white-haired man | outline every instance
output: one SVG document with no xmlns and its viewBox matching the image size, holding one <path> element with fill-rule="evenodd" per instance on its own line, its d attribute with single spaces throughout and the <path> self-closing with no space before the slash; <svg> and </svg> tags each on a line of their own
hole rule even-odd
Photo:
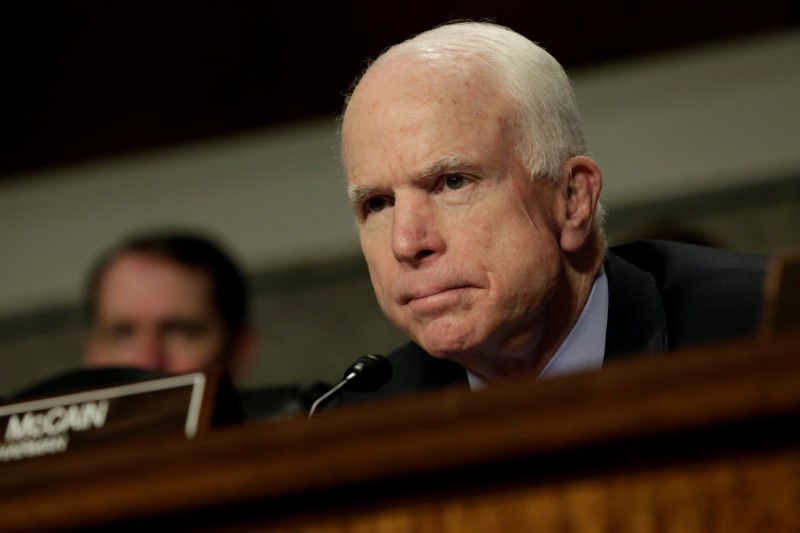
<svg viewBox="0 0 800 533">
<path fill-rule="evenodd" d="M 757 323 L 766 258 L 665 243 L 636 243 L 606 252 L 599 198 L 603 179 L 597 163 L 587 156 L 578 109 L 569 80 L 558 62 L 533 42 L 507 28 L 488 23 L 460 22 L 438 27 L 391 48 L 370 65 L 350 94 L 341 124 L 342 152 L 349 185 L 349 196 L 377 299 L 385 315 L 413 341 L 391 354 L 395 377 L 378 395 L 396 394 L 460 383 L 475 387 L 527 376 L 550 376 L 598 367 L 608 360 L 628 354 L 658 351 L 750 333 Z"/>
</svg>

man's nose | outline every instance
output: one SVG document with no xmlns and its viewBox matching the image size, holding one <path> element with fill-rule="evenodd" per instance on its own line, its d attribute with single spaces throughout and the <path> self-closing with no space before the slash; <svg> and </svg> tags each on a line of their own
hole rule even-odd
<svg viewBox="0 0 800 533">
<path fill-rule="evenodd" d="M 397 261 L 415 264 L 443 250 L 444 242 L 436 226 L 436 209 L 427 198 L 413 198 L 404 199 L 396 198 L 393 209 L 392 232 L 392 251 Z"/>
<path fill-rule="evenodd" d="M 134 352 L 134 362 L 137 367 L 153 370 L 163 370 L 164 362 L 164 351 L 163 342 L 158 332 L 143 332 L 137 337 Z"/>
</svg>

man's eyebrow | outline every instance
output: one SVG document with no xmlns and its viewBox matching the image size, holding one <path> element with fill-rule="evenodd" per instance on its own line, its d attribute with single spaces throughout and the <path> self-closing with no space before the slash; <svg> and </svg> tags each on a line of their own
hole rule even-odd
<svg viewBox="0 0 800 533">
<path fill-rule="evenodd" d="M 365 198 L 371 195 L 376 188 L 376 187 L 369 185 L 354 185 L 348 187 L 348 201 L 351 209 L 355 210 L 359 203 Z"/>
<path fill-rule="evenodd" d="M 451 154 L 437 160 L 424 169 L 421 175 L 427 178 L 434 178 L 442 174 L 450 173 L 467 170 L 473 166 L 467 158 L 460 154 Z"/>
</svg>

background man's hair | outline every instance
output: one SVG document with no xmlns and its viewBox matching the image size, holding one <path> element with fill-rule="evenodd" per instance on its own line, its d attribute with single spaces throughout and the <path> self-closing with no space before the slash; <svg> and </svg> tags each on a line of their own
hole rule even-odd
<svg viewBox="0 0 800 533">
<path fill-rule="evenodd" d="M 167 260 L 181 266 L 203 272 L 209 277 L 212 293 L 212 306 L 218 312 L 230 333 L 233 333 L 249 321 L 248 285 L 246 277 L 237 264 L 225 250 L 210 237 L 195 232 L 166 230 L 140 233 L 127 238 L 100 257 L 91 270 L 87 282 L 85 296 L 85 316 L 90 325 L 96 318 L 99 286 L 105 273 L 115 260 L 125 254 L 134 253 L 149 255 Z"/>
</svg>

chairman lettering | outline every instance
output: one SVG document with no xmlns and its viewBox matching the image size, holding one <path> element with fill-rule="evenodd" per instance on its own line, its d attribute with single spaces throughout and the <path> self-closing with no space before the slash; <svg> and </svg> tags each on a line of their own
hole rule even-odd
<svg viewBox="0 0 800 533">
<path fill-rule="evenodd" d="M 108 401 L 102 400 L 95 402 L 87 402 L 80 404 L 65 406 L 57 406 L 41 412 L 28 412 L 21 415 L 13 415 L 9 417 L 5 435 L 6 442 L 57 436 L 70 432 L 78 432 L 102 428 L 105 424 L 109 406 Z"/>
</svg>

